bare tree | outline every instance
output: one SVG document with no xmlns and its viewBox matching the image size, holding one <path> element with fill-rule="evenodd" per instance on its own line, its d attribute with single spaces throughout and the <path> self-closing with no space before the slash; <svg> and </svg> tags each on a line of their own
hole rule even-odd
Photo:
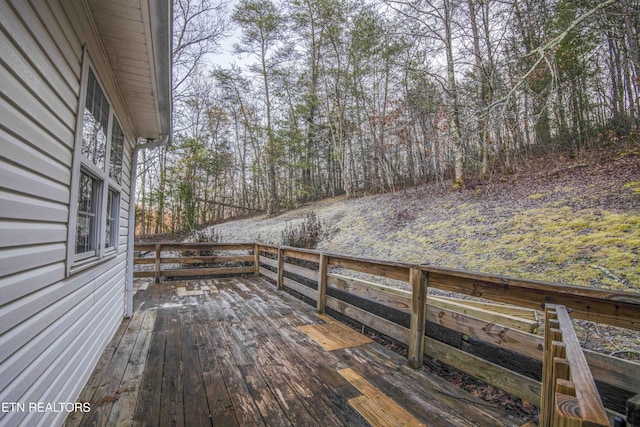
<svg viewBox="0 0 640 427">
<path fill-rule="evenodd" d="M 198 126 L 193 120 L 188 103 L 193 102 L 202 82 L 194 84 L 198 79 L 202 80 L 202 72 L 208 55 L 215 52 L 220 42 L 230 28 L 226 0 L 174 0 L 173 5 L 173 48 L 172 52 L 173 68 L 174 133 L 190 132 Z M 145 225 L 145 231 L 149 231 L 150 223 L 147 212 L 151 209 L 149 194 L 154 195 L 156 215 L 155 222 L 155 233 L 164 232 L 166 209 L 170 191 L 167 187 L 167 170 L 175 161 L 167 147 L 160 147 L 157 151 L 157 155 L 147 155 L 140 165 L 141 169 L 139 173 L 143 221 Z M 146 163 L 157 160 L 158 173 L 153 177 L 150 173 L 151 169 Z"/>
<path fill-rule="evenodd" d="M 445 53 L 446 63 L 446 83 L 445 90 L 447 94 L 447 104 L 449 115 L 449 131 L 453 157 L 454 179 L 453 187 L 458 188 L 464 185 L 463 153 L 460 116 L 459 90 L 456 78 L 456 65 L 454 55 L 454 14 L 457 4 L 451 0 L 429 0 L 422 2 L 418 2 L 410 0 L 387 0 L 386 3 L 405 18 L 417 24 L 417 31 L 414 35 L 424 38 L 433 39 L 439 42 Z"/>
<path fill-rule="evenodd" d="M 230 24 L 227 9 L 227 2 L 223 0 L 175 0 L 173 13 L 174 21 L 173 51 L 172 52 L 174 79 L 173 84 L 173 100 L 179 102 L 183 97 L 188 96 L 189 88 L 189 80 L 204 64 L 208 55 L 215 52 L 218 48 L 220 42 L 226 35 L 230 28 Z"/>
<path fill-rule="evenodd" d="M 277 180 L 278 144 L 275 138 L 272 120 L 272 98 L 270 90 L 270 78 L 276 64 L 272 55 L 280 40 L 284 25 L 283 18 L 275 4 L 270 0 L 241 0 L 235 8 L 232 18 L 242 29 L 242 37 L 240 43 L 235 46 L 236 53 L 252 55 L 258 60 L 257 71 L 262 78 L 265 110 L 265 128 L 267 140 L 265 147 L 268 172 L 269 197 L 267 206 L 268 214 L 273 215 L 278 214 L 280 209 L 278 194 Z"/>
</svg>

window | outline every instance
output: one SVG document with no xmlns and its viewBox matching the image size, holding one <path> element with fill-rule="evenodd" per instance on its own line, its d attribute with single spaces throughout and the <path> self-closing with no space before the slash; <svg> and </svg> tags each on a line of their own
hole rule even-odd
<svg viewBox="0 0 640 427">
<path fill-rule="evenodd" d="M 114 120 L 112 135 L 110 155 L 110 161 L 109 176 L 119 184 L 121 183 L 123 151 L 124 139 L 124 134 L 120 126 L 116 120 Z"/>
<path fill-rule="evenodd" d="M 80 253 L 95 254 L 95 246 L 97 227 L 96 223 L 98 211 L 99 182 L 83 171 L 80 175 L 79 193 L 77 209 L 76 254 Z"/>
<path fill-rule="evenodd" d="M 85 107 L 83 117 L 82 144 L 82 154 L 100 169 L 104 170 L 107 141 L 107 133 L 109 114 L 109 105 L 98 83 L 92 70 L 89 70 Z"/>
<path fill-rule="evenodd" d="M 72 200 L 69 229 L 68 272 L 71 273 L 73 268 L 102 258 L 118 250 L 119 221 L 123 162 L 123 153 L 125 141 L 125 134 L 113 111 L 112 107 L 93 69 L 87 63 L 83 72 L 84 90 L 84 99 L 79 114 L 72 186 Z"/>
<path fill-rule="evenodd" d="M 105 237 L 105 248 L 115 248 L 117 245 L 118 229 L 119 197 L 117 192 L 109 188 L 107 195 L 107 199 Z"/>
</svg>

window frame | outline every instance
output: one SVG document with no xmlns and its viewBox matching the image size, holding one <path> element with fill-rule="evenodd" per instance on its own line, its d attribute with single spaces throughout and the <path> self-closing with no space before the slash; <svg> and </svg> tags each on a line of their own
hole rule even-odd
<svg viewBox="0 0 640 427">
<path fill-rule="evenodd" d="M 83 53 L 82 70 L 80 80 L 80 91 L 78 106 L 71 175 L 70 197 L 67 248 L 67 276 L 96 264 L 112 257 L 121 252 L 119 246 L 121 203 L 123 195 L 122 175 L 124 165 L 127 135 L 118 116 L 97 70 L 88 55 L 85 47 Z M 106 139 L 104 147 L 104 168 L 102 169 L 83 153 L 83 132 L 85 121 L 85 114 L 90 72 L 94 76 L 97 86 L 101 90 L 108 107 L 107 127 L 104 131 Z M 77 253 L 78 237 L 78 225 L 83 211 L 79 211 L 80 189 L 80 181 L 84 175 L 94 180 L 93 192 L 96 200 L 91 203 L 96 203 L 95 226 L 89 238 L 94 248 L 84 252 Z M 122 134 L 122 152 L 119 158 L 120 180 L 111 177 L 111 163 L 113 130 L 116 123 Z M 111 194 L 111 211 L 107 213 L 108 199 Z M 106 233 L 108 222 L 110 227 L 110 233 Z M 109 242 L 105 241 L 109 235 Z"/>
<path fill-rule="evenodd" d="M 117 252 L 118 248 L 120 209 L 121 191 L 116 189 L 109 185 L 105 192 L 107 196 L 107 198 L 105 209 L 105 234 L 103 240 L 106 252 L 113 251 Z M 109 206 L 109 195 L 113 194 L 111 201 L 111 206 Z"/>
<path fill-rule="evenodd" d="M 74 245 L 74 261 L 80 261 L 86 258 L 93 257 L 98 255 L 98 250 L 96 238 L 99 233 L 99 221 L 101 186 L 100 180 L 82 166 L 77 180 L 81 181 L 85 178 L 92 181 L 91 196 L 90 194 L 91 203 L 91 207 L 85 211 L 79 209 L 80 200 L 81 182 L 79 182 L 78 189 L 78 202 L 76 202 L 76 221 Z M 88 238 L 91 248 L 83 252 L 78 252 L 77 248 L 79 242 L 77 230 L 82 216 L 86 217 L 88 222 L 89 234 Z M 92 219 L 93 223 L 91 224 Z"/>
</svg>

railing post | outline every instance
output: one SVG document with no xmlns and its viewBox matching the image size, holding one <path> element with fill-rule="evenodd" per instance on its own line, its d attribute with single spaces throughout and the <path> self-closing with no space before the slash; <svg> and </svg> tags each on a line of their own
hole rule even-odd
<svg viewBox="0 0 640 427">
<path fill-rule="evenodd" d="M 284 286 L 284 251 L 282 247 L 278 247 L 278 268 L 277 275 L 278 273 L 277 280 L 277 290 L 282 290 Z"/>
<path fill-rule="evenodd" d="M 155 253 L 155 283 L 159 283 L 160 281 L 161 250 L 161 244 L 156 244 Z"/>
<path fill-rule="evenodd" d="M 319 264 L 318 281 L 317 311 L 317 313 L 321 314 L 325 312 L 326 306 L 327 274 L 328 276 L 328 257 L 324 254 L 320 254 Z"/>
<path fill-rule="evenodd" d="M 416 369 L 423 366 L 424 350 L 424 342 L 426 315 L 426 298 L 428 282 L 428 273 L 424 272 L 416 267 L 411 267 L 410 272 L 409 281 L 412 288 L 412 302 L 410 326 L 408 361 L 410 367 Z"/>
<path fill-rule="evenodd" d="M 260 263 L 259 246 L 258 244 L 254 244 L 254 265 L 255 269 L 254 270 L 254 274 L 255 276 L 259 276 Z"/>
<path fill-rule="evenodd" d="M 555 392 L 553 373 L 553 359 L 555 355 L 553 353 L 553 341 L 562 342 L 562 336 L 554 305 L 547 304 L 545 307 L 545 320 L 543 350 L 543 360 L 542 383 L 539 422 L 540 427 L 551 427 L 553 409 L 553 396 Z"/>
<path fill-rule="evenodd" d="M 586 426 L 610 426 L 609 421 L 590 370 L 572 324 L 571 319 L 565 306 L 546 304 L 545 309 L 545 328 L 541 401 L 539 421 L 540 427 L 573 425 Z"/>
<path fill-rule="evenodd" d="M 626 414 L 627 420 L 626 420 L 629 427 L 640 427 L 640 394 L 638 394 L 628 400 L 627 403 Z"/>
</svg>

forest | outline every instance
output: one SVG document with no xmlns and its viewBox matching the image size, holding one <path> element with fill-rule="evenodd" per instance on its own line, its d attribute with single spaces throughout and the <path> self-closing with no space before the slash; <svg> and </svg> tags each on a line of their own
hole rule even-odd
<svg viewBox="0 0 640 427">
<path fill-rule="evenodd" d="M 171 145 L 142 153 L 137 199 L 138 234 L 149 235 L 189 231 L 230 218 L 263 211 L 273 216 L 311 200 L 343 194 L 348 197 L 389 192 L 435 180 L 453 191 L 471 181 L 514 172 L 523 158 L 534 162 L 539 154 L 568 153 L 574 156 L 592 148 L 637 138 L 640 103 L 640 1 L 636 0 L 240 0 L 229 3 L 218 0 L 174 0 L 173 62 L 174 132 Z M 212 59 L 230 39 L 233 44 L 231 66 L 219 65 Z"/>
</svg>

